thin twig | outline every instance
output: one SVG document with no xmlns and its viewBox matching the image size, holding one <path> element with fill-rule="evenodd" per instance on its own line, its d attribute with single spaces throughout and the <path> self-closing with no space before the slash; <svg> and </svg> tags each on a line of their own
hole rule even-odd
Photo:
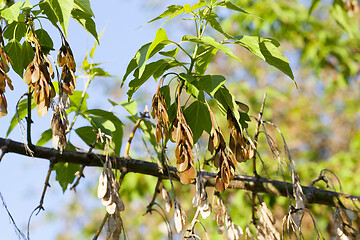
<svg viewBox="0 0 360 240">
<path fill-rule="evenodd" d="M 256 168 L 256 156 L 258 141 L 259 131 L 261 123 L 261 121 L 264 109 L 266 98 L 266 94 L 265 92 L 264 96 L 260 111 L 254 136 L 254 149 L 255 153 L 254 153 L 252 158 L 253 168 L 253 174 L 256 179 L 258 176 L 258 174 Z M 255 216 L 256 198 L 257 194 L 256 192 L 252 192 L 252 222 L 255 226 L 257 220 Z"/>
<path fill-rule="evenodd" d="M 107 211 L 97 231 L 92 240 L 97 240 L 107 220 L 108 220 L 109 214 Z"/>
<path fill-rule="evenodd" d="M 140 112 L 141 116 L 137 121 L 135 124 L 133 129 L 129 137 L 125 151 L 124 157 L 129 158 L 129 154 L 130 148 L 131 143 L 136 131 L 140 124 L 142 120 L 146 118 L 147 116 L 148 118 L 148 113 L 146 112 L 142 113 L 141 114 Z"/>
<path fill-rule="evenodd" d="M 48 171 L 44 185 L 44 187 L 40 201 L 40 203 L 38 207 L 37 206 L 38 212 L 37 214 L 36 212 L 36 216 L 40 211 L 40 210 L 44 210 L 43 205 L 44 200 L 46 191 L 49 186 L 50 188 L 50 186 L 49 182 L 51 173 L 56 162 L 57 161 L 51 160 L 50 161 L 49 167 Z"/>
<path fill-rule="evenodd" d="M 27 139 L 29 147 L 33 146 L 32 145 L 31 136 L 31 124 L 33 123 L 31 117 L 31 102 L 32 96 L 31 89 L 30 86 L 28 91 L 27 98 L 27 119 L 26 117 L 27 123 Z"/>
<path fill-rule="evenodd" d="M 158 178 L 155 188 L 155 189 L 152 199 L 149 204 L 148 203 L 147 209 L 144 215 L 145 215 L 150 212 L 152 208 L 155 203 L 156 198 L 157 196 L 160 192 L 159 190 L 162 183 L 160 178 Z"/>
<path fill-rule="evenodd" d="M 49 161 L 51 162 L 50 163 L 48 171 L 44 185 L 43 191 L 42 194 L 39 205 L 34 209 L 30 215 L 29 220 L 28 218 L 27 231 L 27 238 L 30 239 L 30 227 L 31 219 L 34 213 L 37 211 L 38 212 L 34 215 L 38 215 L 38 213 L 42 210 L 44 210 L 43 205 L 44 200 L 46 191 L 48 187 L 50 187 L 49 181 L 51 173 L 56 162 L 57 161 L 53 159 Z"/>
<path fill-rule="evenodd" d="M 2 204 L 6 211 L 14 227 L 19 238 L 21 237 L 22 238 L 26 240 L 27 239 L 24 233 L 22 233 L 20 229 L 17 226 L 14 219 L 11 214 L 7 207 L 7 206 L 3 197 L 0 191 L 0 198 L 2 202 Z"/>
<path fill-rule="evenodd" d="M 20 133 L 23 139 L 24 145 L 25 150 L 27 155 L 33 156 L 33 152 L 32 151 L 29 147 L 28 142 L 25 137 L 22 130 L 22 126 L 24 128 L 21 124 L 18 112 L 18 106 L 22 98 L 27 95 L 28 97 L 29 92 L 26 92 L 20 97 L 16 105 L 16 113 L 18 124 L 18 128 L 19 126 Z M 29 123 L 27 120 L 27 125 L 29 125 Z M 28 114 L 29 112 L 29 106 L 28 108 Z M 30 129 L 29 126 L 28 129 Z M 30 111 L 31 113 L 31 110 Z M 31 122 L 30 123 L 31 125 Z"/>
<path fill-rule="evenodd" d="M 7 152 L 6 149 L 6 148 L 5 146 L 2 150 L 2 152 L 0 158 L 0 163 L 1 161 Z"/>
<path fill-rule="evenodd" d="M 259 116 L 257 124 L 255 131 L 254 138 L 254 145 L 255 149 L 253 150 L 257 151 L 258 140 L 259 130 L 261 123 L 261 121 L 264 109 L 266 98 L 266 94 L 265 92 L 263 100 L 259 114 Z M 252 159 L 253 161 L 253 172 L 254 176 L 257 176 L 256 163 L 256 154 L 254 154 Z"/>
</svg>

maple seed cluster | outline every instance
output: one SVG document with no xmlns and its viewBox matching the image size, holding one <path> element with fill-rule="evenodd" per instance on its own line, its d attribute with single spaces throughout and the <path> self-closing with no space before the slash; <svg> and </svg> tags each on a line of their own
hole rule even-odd
<svg viewBox="0 0 360 240">
<path fill-rule="evenodd" d="M 215 151 L 214 159 L 214 163 L 215 167 L 220 168 L 215 180 L 215 187 L 217 191 L 223 192 L 228 186 L 232 178 L 234 177 L 235 173 L 236 160 L 234 155 L 230 147 L 226 145 L 224 138 L 214 116 L 212 112 L 210 112 L 212 123 L 212 129 L 210 133 L 209 141 L 208 145 L 208 149 L 211 153 L 211 154 Z"/>
<path fill-rule="evenodd" d="M 9 59 L 2 46 L 0 48 L 0 54 L 1 58 L 0 65 L 0 117 L 7 115 L 7 102 L 5 96 L 5 92 L 6 82 L 8 86 L 12 91 L 14 89 L 12 85 L 12 82 L 5 72 L 8 72 L 9 70 Z"/>
<path fill-rule="evenodd" d="M 230 131 L 230 137 L 229 144 L 230 148 L 235 155 L 238 162 L 245 162 L 249 159 L 251 159 L 254 155 L 254 150 L 249 143 L 243 136 L 240 126 L 237 121 L 232 112 L 228 108 L 227 116 L 228 124 L 231 130 Z"/>
<path fill-rule="evenodd" d="M 176 143 L 175 156 L 177 160 L 177 168 L 180 174 L 180 179 L 181 183 L 185 184 L 189 184 L 196 178 L 197 174 L 194 164 L 193 156 L 192 152 L 193 142 L 193 134 L 189 126 L 186 121 L 181 109 L 181 105 L 178 103 L 177 116 L 172 123 L 171 132 L 171 140 Z"/>
<path fill-rule="evenodd" d="M 41 50 L 40 45 L 35 42 L 35 58 L 27 67 L 23 77 L 24 82 L 30 87 L 30 91 L 33 91 L 34 100 L 37 105 L 37 111 L 39 116 L 45 116 L 50 106 L 51 100 L 56 95 L 54 87 L 51 80 L 54 78 L 54 72 L 51 64 L 49 60 Z"/>
<path fill-rule="evenodd" d="M 155 132 L 156 140 L 159 144 L 164 135 L 165 138 L 169 137 L 168 136 L 168 127 L 170 123 L 167 111 L 166 104 L 165 100 L 158 87 L 158 89 L 154 96 L 152 103 L 151 111 L 151 115 L 153 118 L 157 117 L 157 122 Z"/>
<path fill-rule="evenodd" d="M 69 45 L 66 41 L 65 41 L 59 51 L 57 59 L 58 66 L 63 68 L 62 69 L 61 77 L 62 83 L 62 87 L 65 94 L 72 95 L 76 86 L 76 77 L 75 79 L 76 64 L 74 60 L 73 54 Z"/>
<path fill-rule="evenodd" d="M 60 108 L 58 104 L 54 110 L 51 122 L 52 136 L 52 144 L 54 149 L 59 149 L 60 153 L 66 148 L 67 141 L 66 140 L 66 130 L 69 123 L 68 120 L 66 112 L 64 108 Z"/>
<path fill-rule="evenodd" d="M 103 206 L 105 206 L 107 211 L 109 214 L 113 214 L 116 212 L 124 211 L 124 205 L 120 197 L 119 192 L 120 186 L 118 182 L 117 182 L 114 174 L 111 168 L 111 164 L 110 161 L 106 161 L 102 172 L 99 178 L 99 182 L 97 194 L 98 198 L 101 198 Z"/>
</svg>

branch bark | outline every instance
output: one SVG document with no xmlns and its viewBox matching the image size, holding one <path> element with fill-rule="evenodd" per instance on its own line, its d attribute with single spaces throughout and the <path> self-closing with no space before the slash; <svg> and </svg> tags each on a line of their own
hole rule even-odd
<svg viewBox="0 0 360 240">
<path fill-rule="evenodd" d="M 279 181 L 261 177 L 255 177 L 243 175 L 236 175 L 234 179 L 229 183 L 229 188 L 234 189 L 240 189 L 260 193 L 265 193 L 274 195 L 287 197 L 287 191 L 292 195 L 293 187 L 291 183 Z M 355 211 L 360 211 L 360 197 L 342 193 L 320 189 L 310 186 L 302 186 L 305 195 L 306 195 L 308 204 L 321 204 L 333 207 L 340 207 Z M 58 162 L 66 162 L 79 164 L 83 164 L 87 166 L 100 167 L 105 160 L 105 156 L 92 153 L 83 152 L 65 151 L 61 154 L 56 150 L 51 148 L 35 146 L 31 146 L 34 157 L 48 160 L 52 159 Z M 178 173 L 175 167 L 169 166 L 169 174 L 163 169 L 159 169 L 158 164 L 150 162 L 128 158 L 118 157 L 115 165 L 121 171 L 137 173 L 154 176 L 161 179 L 168 179 L 170 175 L 173 180 L 179 181 Z M 8 139 L 0 138 L 0 149 L 9 153 L 13 153 L 28 156 L 24 144 Z M 202 174 L 208 186 L 215 186 L 215 181 L 216 173 L 201 171 L 200 174 Z"/>
</svg>

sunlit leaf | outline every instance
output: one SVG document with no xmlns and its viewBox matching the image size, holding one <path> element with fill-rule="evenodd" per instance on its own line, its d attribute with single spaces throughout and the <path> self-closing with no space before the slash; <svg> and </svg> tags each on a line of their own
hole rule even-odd
<svg viewBox="0 0 360 240">
<path fill-rule="evenodd" d="M 168 9 L 166 10 L 161 14 L 157 17 L 149 21 L 148 23 L 167 17 L 174 13 L 183 9 L 183 6 L 179 5 L 171 5 L 167 7 Z"/>
<path fill-rule="evenodd" d="M 237 43 L 243 46 L 269 64 L 277 68 L 287 75 L 294 81 L 294 76 L 290 67 L 288 59 L 282 54 L 278 48 L 280 44 L 276 40 L 268 38 L 264 38 L 255 36 L 239 36 L 235 38 L 238 40 Z"/>
<path fill-rule="evenodd" d="M 195 69 L 195 73 L 202 75 L 204 74 L 208 66 L 213 59 L 218 50 L 218 49 L 211 46 L 207 46 L 201 45 L 198 47 L 198 51 L 199 55 L 196 59 Z"/>
<path fill-rule="evenodd" d="M 80 9 L 86 13 L 92 15 L 90 16 L 95 17 L 90 5 L 90 1 L 88 0 L 74 0 L 75 5 L 79 7 Z"/>
<path fill-rule="evenodd" d="M 67 36 L 67 30 L 72 9 L 73 9 L 74 4 L 74 0 L 48 0 L 50 4 L 50 6 L 57 17 L 58 20 L 64 32 L 65 36 Z"/>
<path fill-rule="evenodd" d="M 105 133 L 111 136 L 115 145 L 115 152 L 118 156 L 120 153 L 121 145 L 122 141 L 123 131 L 122 127 L 123 125 L 119 118 L 112 113 L 104 110 L 98 109 L 91 109 L 93 110 L 88 110 L 84 112 L 82 112 L 82 115 L 92 124 L 95 129 L 99 128 Z"/>
<path fill-rule="evenodd" d="M 96 25 L 93 19 L 92 20 L 92 15 L 88 14 L 88 13 L 83 11 L 79 9 L 74 8 L 71 12 L 71 16 L 88 32 L 93 35 L 97 42 L 99 42 L 98 36 L 96 28 Z"/>
<path fill-rule="evenodd" d="M 145 60 L 140 64 L 139 62 L 139 76 L 138 76 L 140 79 L 145 69 L 145 65 L 146 61 L 150 58 L 150 53 L 152 53 L 155 48 L 161 43 L 166 40 L 168 40 L 166 32 L 164 29 L 160 28 L 156 33 L 155 39 L 154 40 L 150 45 L 146 54 Z"/>
<path fill-rule="evenodd" d="M 49 129 L 45 131 L 41 134 L 41 138 L 37 141 L 36 145 L 38 146 L 42 146 L 48 142 L 52 139 L 52 129 Z"/>
<path fill-rule="evenodd" d="M 216 41 L 215 40 L 214 38 L 207 36 L 203 36 L 199 38 L 189 35 L 185 35 L 184 37 L 183 35 L 182 41 L 188 41 L 203 44 L 211 46 L 217 48 L 217 49 L 222 51 L 228 55 L 230 57 L 236 60 L 241 62 L 241 61 L 231 50 L 231 49 L 224 45 Z"/>
<path fill-rule="evenodd" d="M 232 1 L 228 0 L 223 0 L 225 1 L 221 1 L 217 3 L 217 5 L 223 7 L 227 8 L 231 10 L 237 11 L 243 13 L 248 14 L 248 12 L 247 12 L 241 8 L 237 6 L 230 2 Z"/>
<path fill-rule="evenodd" d="M 18 17 L 20 16 L 20 12 L 21 8 L 22 7 L 24 3 L 20 1 L 19 1 L 15 3 L 8 8 L 2 10 L 1 13 L 1 17 L 5 19 L 8 23 L 12 23 L 14 21 L 18 21 Z"/>
</svg>

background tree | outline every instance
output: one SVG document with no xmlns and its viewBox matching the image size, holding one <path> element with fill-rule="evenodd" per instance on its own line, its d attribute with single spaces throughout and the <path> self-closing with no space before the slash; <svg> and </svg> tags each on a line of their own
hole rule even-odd
<svg viewBox="0 0 360 240">
<path fill-rule="evenodd" d="M 159 211 L 155 206 L 170 206 L 165 189 L 169 189 L 174 209 L 176 230 L 184 228 L 181 207 L 192 217 L 191 206 L 186 204 L 195 195 L 195 204 L 200 205 L 194 219 L 201 213 L 206 215 L 209 211 L 207 200 L 213 198 L 213 214 L 218 221 L 202 220 L 209 236 L 217 236 L 215 228 L 207 227 L 214 223 L 222 231 L 224 221 L 229 236 L 235 236 L 248 225 L 249 231 L 261 238 L 263 234 L 277 238 L 281 229 L 281 217 L 286 216 L 283 224 L 285 236 L 294 224 L 299 224 L 295 214 L 304 212 L 304 190 L 309 203 L 325 201 L 318 194 L 313 196 L 308 192 L 324 193 L 313 188 L 294 188 L 295 194 L 281 190 L 282 182 L 272 182 L 280 193 L 296 200 L 288 212 L 289 202 L 276 198 L 272 195 L 261 195 L 278 220 L 275 226 L 261 197 L 255 193 L 265 191 L 275 194 L 274 189 L 258 188 L 264 180 L 256 174 L 291 181 L 298 187 L 299 181 L 287 152 L 287 147 L 298 165 L 337 154 L 324 165 L 328 168 L 340 161 L 350 165 L 356 163 L 356 133 L 358 125 L 354 119 L 356 112 L 356 98 L 348 91 L 356 92 L 359 56 L 357 2 L 334 2 L 329 11 L 315 0 L 309 8 L 294 3 L 278 2 L 240 3 L 241 9 L 229 1 L 199 2 L 193 5 L 171 6 L 154 21 L 164 18 L 172 21 L 176 16 L 188 14 L 196 24 L 196 35 L 184 35 L 181 41 L 173 41 L 162 26 L 156 33 L 155 39 L 141 48 L 130 63 L 122 82 L 132 73 L 133 79 L 129 81 L 128 99 L 132 98 L 134 93 L 151 77 L 158 79 L 157 88 L 151 87 L 146 92 L 152 100 L 151 111 L 157 122 L 153 126 L 146 111 L 139 115 L 135 101 L 119 103 L 111 101 L 114 107 L 121 105 L 129 112 L 129 132 L 135 133 L 134 124 L 144 132 L 143 141 L 154 148 L 149 154 L 162 170 L 158 171 L 156 165 L 129 161 L 128 157 L 148 158 L 147 154 L 136 155 L 136 151 L 129 151 L 131 137 L 125 147 L 125 158 L 111 167 L 122 169 L 120 197 L 117 193 L 119 186 L 113 181 L 114 177 L 108 162 L 113 154 L 119 156 L 124 126 L 115 114 L 98 109 L 88 109 L 86 89 L 94 77 L 110 75 L 91 62 L 96 46 L 84 60 L 82 68 L 87 80 L 83 91 L 75 91 L 75 66 L 71 49 L 65 37 L 69 16 L 77 20 L 97 39 L 90 3 L 86 1 L 52 2 L 45 1 L 34 7 L 26 3 L 18 2 L 1 10 L 5 25 L 3 47 L 3 86 L 11 87 L 11 82 L 6 74 L 9 60 L 14 71 L 23 77 L 36 104 L 39 115 L 45 115 L 56 90 L 60 100 L 54 101 L 54 111 L 50 129 L 44 132 L 36 145 L 42 145 L 52 139 L 54 147 L 74 151 L 77 140 L 69 141 L 69 135 L 79 115 L 88 122 L 88 126 L 77 127 L 74 132 L 90 147 L 84 147 L 88 154 L 76 154 L 66 151 L 61 154 L 32 145 L 30 130 L 30 98 L 19 103 L 17 107 L 20 119 L 28 115 L 27 142 L 29 146 L 28 152 L 50 160 L 49 174 L 53 169 L 64 192 L 75 179 L 75 172 L 80 179 L 83 168 L 78 165 L 105 165 L 100 183 L 106 186 L 105 179 L 110 183 L 109 187 L 99 188 L 98 195 L 110 213 L 122 211 L 122 200 L 126 206 L 139 200 L 148 205 L 147 214 Z M 355 234 L 357 217 L 339 208 L 332 208 L 333 221 L 329 221 L 330 209 L 325 217 L 323 207 L 307 205 L 317 222 L 315 226 L 308 214 L 303 220 L 302 229 L 305 238 L 319 236 L 318 229 L 327 238 L 344 232 L 348 236 Z M 55 67 L 47 54 L 53 48 L 51 38 L 42 27 L 37 27 L 33 22 L 44 17 L 59 29 L 62 42 L 58 57 L 58 85 L 51 80 Z M 284 74 L 294 78 L 287 59 L 280 53 L 278 41 L 264 36 L 271 36 L 283 41 L 288 55 L 296 61 L 300 58 L 302 63 L 295 73 L 308 80 L 297 81 L 301 92 L 283 78 Z M 141 221 L 138 227 L 147 226 L 152 229 L 164 220 L 152 214 L 144 217 L 153 219 L 147 224 L 138 219 L 132 219 L 141 208 L 129 206 L 136 214 L 121 214 L 124 223 Z M 181 183 L 197 182 L 196 192 L 191 187 L 157 180 L 151 177 L 127 173 L 128 171 L 178 179 L 172 164 L 177 165 Z M 205 184 L 222 192 L 229 186 L 252 190 L 253 194 L 229 190 L 221 194 L 207 187 L 207 198 L 196 171 L 200 168 L 218 175 L 204 174 Z M 320 170 L 318 162 L 314 167 L 304 166 L 300 176 L 309 182 L 315 178 Z M 25 154 L 23 146 L 2 140 L 3 155 L 10 151 Z M 331 171 L 323 171 L 318 179 L 329 181 L 332 190 L 341 191 L 332 179 Z M 283 146 L 282 136 L 274 127 L 261 124 L 260 118 L 274 122 L 283 132 L 288 145 Z M 120 225 L 107 231 L 118 233 L 122 228 L 120 215 L 116 214 L 109 218 Z M 239 68 L 234 61 L 230 62 L 217 52 L 222 52 L 236 60 L 244 60 L 240 71 L 229 70 Z M 83 233 L 93 235 L 101 221 L 95 219 Z M 241 167 L 238 171 L 255 177 L 231 180 L 237 167 Z M 135 223 L 127 232 L 130 238 L 142 235 Z M 193 232 L 195 219 L 184 236 L 195 233 L 206 236 L 201 228 Z M 340 123 L 347 132 L 346 139 L 336 136 Z M 5 87 L 2 87 L 2 114 L 6 114 Z M 331 84 L 321 84 L 317 79 L 322 79 L 332 73 Z M 272 73 L 257 57 L 281 71 Z M 266 105 L 258 115 L 264 92 L 268 93 Z M 90 152 L 97 150 L 104 155 L 102 162 Z M 216 11 L 227 8 L 242 13 L 230 16 L 228 11 Z M 157 190 L 166 198 L 155 204 Z M 357 194 L 352 184 L 345 184 L 349 193 Z M 229 83 L 240 78 L 249 79 L 246 83 Z M 17 124 L 15 116 L 10 124 L 10 132 Z M 354 206 L 341 200 L 345 207 L 354 210 Z M 151 232 L 154 237 L 161 232 L 161 227 Z M 131 148 L 145 149 L 139 142 Z M 254 187 L 240 184 L 255 181 Z M 329 122 L 336 127 L 328 128 L 323 125 Z M 250 159 L 256 164 L 241 163 Z M 355 109 L 351 110 L 347 107 L 352 102 Z M 331 199 L 326 204 L 336 207 Z M 73 120 L 69 123 L 65 110 Z M 239 47 L 227 48 L 230 43 Z M 71 104 L 67 110 L 68 96 Z M 256 116 L 251 123 L 249 116 Z M 222 18 L 226 24 L 218 24 Z M 333 145 L 345 152 L 340 153 Z M 205 151 L 206 144 L 211 154 Z M 334 171 L 338 176 L 343 171 Z M 156 191 L 151 201 L 154 186 Z M 337 118 L 339 112 L 346 112 Z M 344 173 L 352 180 L 351 174 Z M 234 99 L 247 103 L 250 107 Z M 169 144 L 171 139 L 177 144 Z M 198 139 L 200 144 L 194 147 Z M 208 160 L 199 161 L 203 157 Z"/>
</svg>

